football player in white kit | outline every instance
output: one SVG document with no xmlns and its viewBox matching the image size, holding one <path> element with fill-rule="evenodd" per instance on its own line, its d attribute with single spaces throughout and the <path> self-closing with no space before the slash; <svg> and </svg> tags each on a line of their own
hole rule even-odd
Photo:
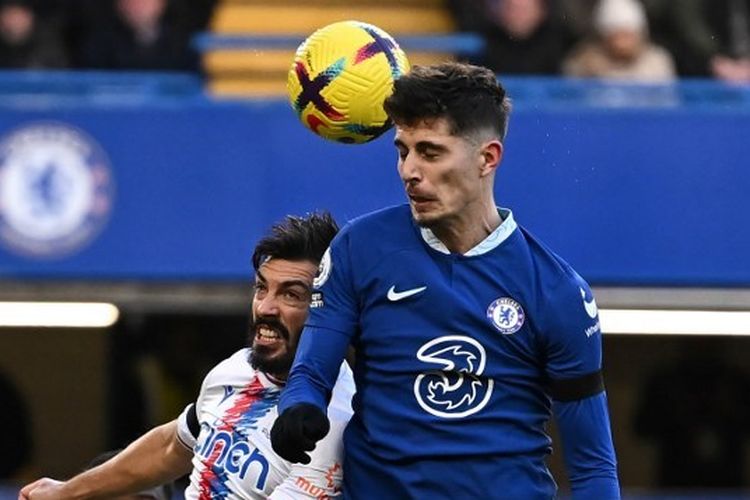
<svg viewBox="0 0 750 500">
<path fill-rule="evenodd" d="M 277 456 L 271 447 L 269 433 L 277 414 L 277 402 L 291 365 L 312 298 L 313 283 L 322 255 L 338 229 L 330 214 L 314 214 L 307 217 L 288 217 L 259 242 L 254 251 L 253 260 L 256 276 L 249 345 L 214 367 L 204 380 L 196 402 L 189 405 L 177 419 L 150 430 L 109 461 L 63 482 L 44 478 L 26 486 L 19 492 L 19 500 L 114 498 L 168 482 L 190 473 L 190 483 L 184 494 L 187 499 L 248 499 L 331 498 L 339 495 L 342 479 L 343 431 L 352 413 L 351 403 L 354 387 L 350 368 L 344 362 L 332 395 L 329 413 L 330 431 L 314 450 L 310 464 L 293 464 Z"/>
</svg>

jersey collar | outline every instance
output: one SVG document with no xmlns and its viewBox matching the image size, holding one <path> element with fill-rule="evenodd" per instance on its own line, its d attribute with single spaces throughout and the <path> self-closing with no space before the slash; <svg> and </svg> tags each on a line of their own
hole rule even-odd
<svg viewBox="0 0 750 500">
<path fill-rule="evenodd" d="M 503 221 L 497 228 L 482 241 L 470 250 L 463 254 L 465 256 L 476 256 L 484 254 L 494 249 L 506 240 L 513 232 L 517 227 L 511 210 L 503 208 L 498 208 L 498 212 Z M 434 234 L 429 228 L 420 227 L 420 231 L 423 239 L 433 249 L 444 254 L 449 254 L 451 253 L 447 248 Z"/>
</svg>

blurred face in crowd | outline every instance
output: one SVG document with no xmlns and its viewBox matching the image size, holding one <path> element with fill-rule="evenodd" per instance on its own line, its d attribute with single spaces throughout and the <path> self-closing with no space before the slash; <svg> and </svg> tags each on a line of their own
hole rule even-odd
<svg viewBox="0 0 750 500">
<path fill-rule="evenodd" d="M 545 0 L 494 0 L 498 23 L 514 38 L 523 39 L 530 37 L 544 21 L 547 16 L 547 10 Z"/>
<path fill-rule="evenodd" d="M 122 18 L 131 26 L 149 26 L 158 23 L 164 13 L 166 6 L 166 0 L 118 0 L 118 10 Z"/>
<path fill-rule="evenodd" d="M 610 32 L 603 35 L 604 46 L 608 52 L 613 58 L 624 61 L 629 61 L 635 59 L 641 52 L 644 42 L 644 38 L 640 30 L 619 29 Z"/>
<path fill-rule="evenodd" d="M 252 351 L 251 363 L 256 368 L 282 379 L 286 379 L 294 357 L 301 332 L 308 315 L 308 310 L 311 300 L 313 280 L 318 270 L 318 264 L 308 260 L 296 261 L 272 258 L 260 266 L 256 274 L 255 289 L 252 305 L 252 314 L 253 320 L 249 334 Z"/>
<path fill-rule="evenodd" d="M 0 35 L 3 39 L 12 44 L 16 44 L 21 43 L 28 39 L 33 30 L 34 22 L 34 13 L 30 8 L 20 5 L 9 4 L 0 8 Z"/>
</svg>

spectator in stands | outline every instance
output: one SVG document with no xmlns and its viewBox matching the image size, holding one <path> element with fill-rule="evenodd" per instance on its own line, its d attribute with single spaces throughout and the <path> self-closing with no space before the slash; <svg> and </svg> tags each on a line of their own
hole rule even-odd
<svg viewBox="0 0 750 500">
<path fill-rule="evenodd" d="M 594 31 L 593 26 L 593 13 L 598 0 L 557 0 L 557 3 L 561 20 L 566 29 L 572 33 L 576 40 L 581 40 L 592 35 Z"/>
<path fill-rule="evenodd" d="M 194 33 L 207 30 L 214 10 L 218 0 L 172 0 L 171 7 L 174 16 L 184 27 L 189 33 Z"/>
<path fill-rule="evenodd" d="M 674 80 L 676 73 L 672 57 L 665 49 L 650 42 L 646 15 L 643 5 L 637 0 L 600 0 L 594 11 L 593 19 L 595 35 L 579 44 L 565 60 L 563 64 L 563 73 L 568 76 L 590 78 L 600 78 L 647 82 L 664 82 Z"/>
<path fill-rule="evenodd" d="M 81 60 L 82 65 L 86 67 L 104 69 L 154 70 L 173 70 L 192 71 L 198 68 L 197 55 L 189 48 L 190 33 L 166 14 L 167 0 L 116 0 L 114 20 L 110 23 L 103 23 L 84 43 Z"/>
<path fill-rule="evenodd" d="M 486 66 L 500 74 L 536 74 L 543 75 L 558 74 L 560 70 L 560 62 L 573 40 L 570 34 L 561 23 L 551 0 L 493 0 L 473 1 L 455 1 L 450 5 L 460 29 L 466 29 L 480 33 L 486 41 L 485 55 L 474 58 L 470 62 Z"/>
<path fill-rule="evenodd" d="M 45 28 L 39 20 L 30 0 L 0 0 L 0 68 L 57 68 L 66 66 L 67 62 L 66 54 L 61 49 L 61 44 L 54 30 Z"/>
<path fill-rule="evenodd" d="M 750 82 L 750 0 L 682 0 L 678 2 L 665 2 L 663 18 L 658 34 L 663 42 L 675 56 L 679 73 L 686 76 L 708 76 L 730 82 Z"/>
</svg>

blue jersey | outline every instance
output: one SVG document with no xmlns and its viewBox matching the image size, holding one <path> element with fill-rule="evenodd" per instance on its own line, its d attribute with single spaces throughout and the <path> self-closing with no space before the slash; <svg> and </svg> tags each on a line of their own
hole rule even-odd
<svg viewBox="0 0 750 500">
<path fill-rule="evenodd" d="M 572 481 L 588 483 L 580 490 L 605 498 L 619 495 L 605 396 L 600 386 L 601 336 L 596 306 L 588 285 L 570 266 L 515 223 L 510 211 L 500 211 L 504 221 L 488 238 L 465 255 L 451 254 L 429 230 L 416 226 L 407 205 L 382 210 L 353 221 L 339 233 L 321 263 L 311 312 L 281 404 L 282 409 L 303 401 L 324 407 L 347 345 L 356 348 L 354 414 L 345 433 L 344 492 L 350 498 L 552 498 L 557 488 L 544 462 L 552 447 L 544 426 L 555 409 L 567 449 L 565 455 Z"/>
</svg>

